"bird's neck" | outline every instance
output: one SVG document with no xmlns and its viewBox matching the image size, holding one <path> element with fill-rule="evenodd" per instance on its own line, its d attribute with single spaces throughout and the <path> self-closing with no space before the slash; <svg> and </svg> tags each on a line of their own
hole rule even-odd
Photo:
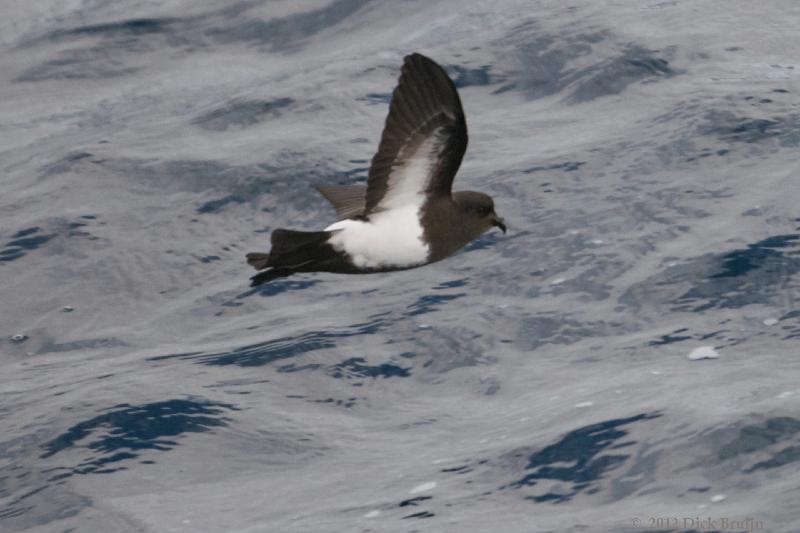
<svg viewBox="0 0 800 533">
<path fill-rule="evenodd" d="M 463 223 L 461 210 L 450 197 L 443 197 L 430 198 L 421 211 L 421 219 L 424 230 L 423 238 L 430 244 L 429 262 L 434 262 L 449 256 L 462 248 L 476 237 L 468 234 L 467 229 Z"/>
</svg>

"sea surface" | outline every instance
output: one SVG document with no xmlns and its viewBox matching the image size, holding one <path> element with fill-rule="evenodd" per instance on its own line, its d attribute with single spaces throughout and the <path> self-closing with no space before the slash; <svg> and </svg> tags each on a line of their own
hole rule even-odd
<svg viewBox="0 0 800 533">
<path fill-rule="evenodd" d="M 407 0 L 3 0 L 0 21 L 0 532 L 263 533 L 439 532 L 570 533 L 800 532 L 800 69 L 800 4 L 794 0 L 439 1 Z M 404 54 L 426 54 L 444 66 L 460 90 L 470 132 L 470 146 L 454 185 L 492 194 L 510 232 L 491 232 L 447 260 L 412 271 L 361 276 L 303 274 L 250 289 L 244 253 L 267 250 L 270 230 L 280 227 L 314 230 L 333 222 L 335 213 L 311 184 L 364 184 Z"/>
</svg>

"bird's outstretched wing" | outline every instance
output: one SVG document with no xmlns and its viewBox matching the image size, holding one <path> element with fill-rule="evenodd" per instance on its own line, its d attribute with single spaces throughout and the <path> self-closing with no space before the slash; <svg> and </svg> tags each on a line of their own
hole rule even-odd
<svg viewBox="0 0 800 533">
<path fill-rule="evenodd" d="M 355 218 L 363 215 L 366 195 L 366 187 L 362 185 L 324 185 L 318 184 L 314 186 L 323 197 L 329 201 L 336 211 L 338 220 Z"/>
<path fill-rule="evenodd" d="M 466 124 L 459 96 L 452 81 L 440 66 L 427 57 L 415 53 L 405 57 L 399 82 L 393 93 L 389 112 L 378 150 L 373 158 L 369 173 L 364 214 L 421 202 L 421 196 L 450 195 L 452 182 L 465 152 L 468 140 Z"/>
</svg>

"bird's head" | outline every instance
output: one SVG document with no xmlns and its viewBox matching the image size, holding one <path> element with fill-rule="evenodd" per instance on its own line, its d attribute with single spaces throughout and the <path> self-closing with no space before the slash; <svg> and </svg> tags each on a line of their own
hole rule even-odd
<svg viewBox="0 0 800 533">
<path fill-rule="evenodd" d="M 473 235 L 478 236 L 482 234 L 493 227 L 498 227 L 505 234 L 507 229 L 505 225 L 504 220 L 495 213 L 493 199 L 488 195 L 480 192 L 470 191 L 462 191 L 453 193 L 453 199 L 456 205 L 460 208 L 462 215 L 464 224 Z"/>
</svg>

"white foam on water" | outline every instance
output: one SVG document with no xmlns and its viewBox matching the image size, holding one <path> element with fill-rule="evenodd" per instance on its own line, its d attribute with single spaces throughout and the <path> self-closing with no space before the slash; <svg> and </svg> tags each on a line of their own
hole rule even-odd
<svg viewBox="0 0 800 533">
<path fill-rule="evenodd" d="M 414 487 L 410 491 L 409 489 L 409 494 L 416 494 L 424 492 L 428 492 L 436 488 L 437 483 L 433 481 L 427 482 Z"/>
<path fill-rule="evenodd" d="M 716 359 L 720 357 L 719 352 L 712 346 L 701 346 L 693 349 L 688 353 L 686 357 L 691 360 Z"/>
</svg>

